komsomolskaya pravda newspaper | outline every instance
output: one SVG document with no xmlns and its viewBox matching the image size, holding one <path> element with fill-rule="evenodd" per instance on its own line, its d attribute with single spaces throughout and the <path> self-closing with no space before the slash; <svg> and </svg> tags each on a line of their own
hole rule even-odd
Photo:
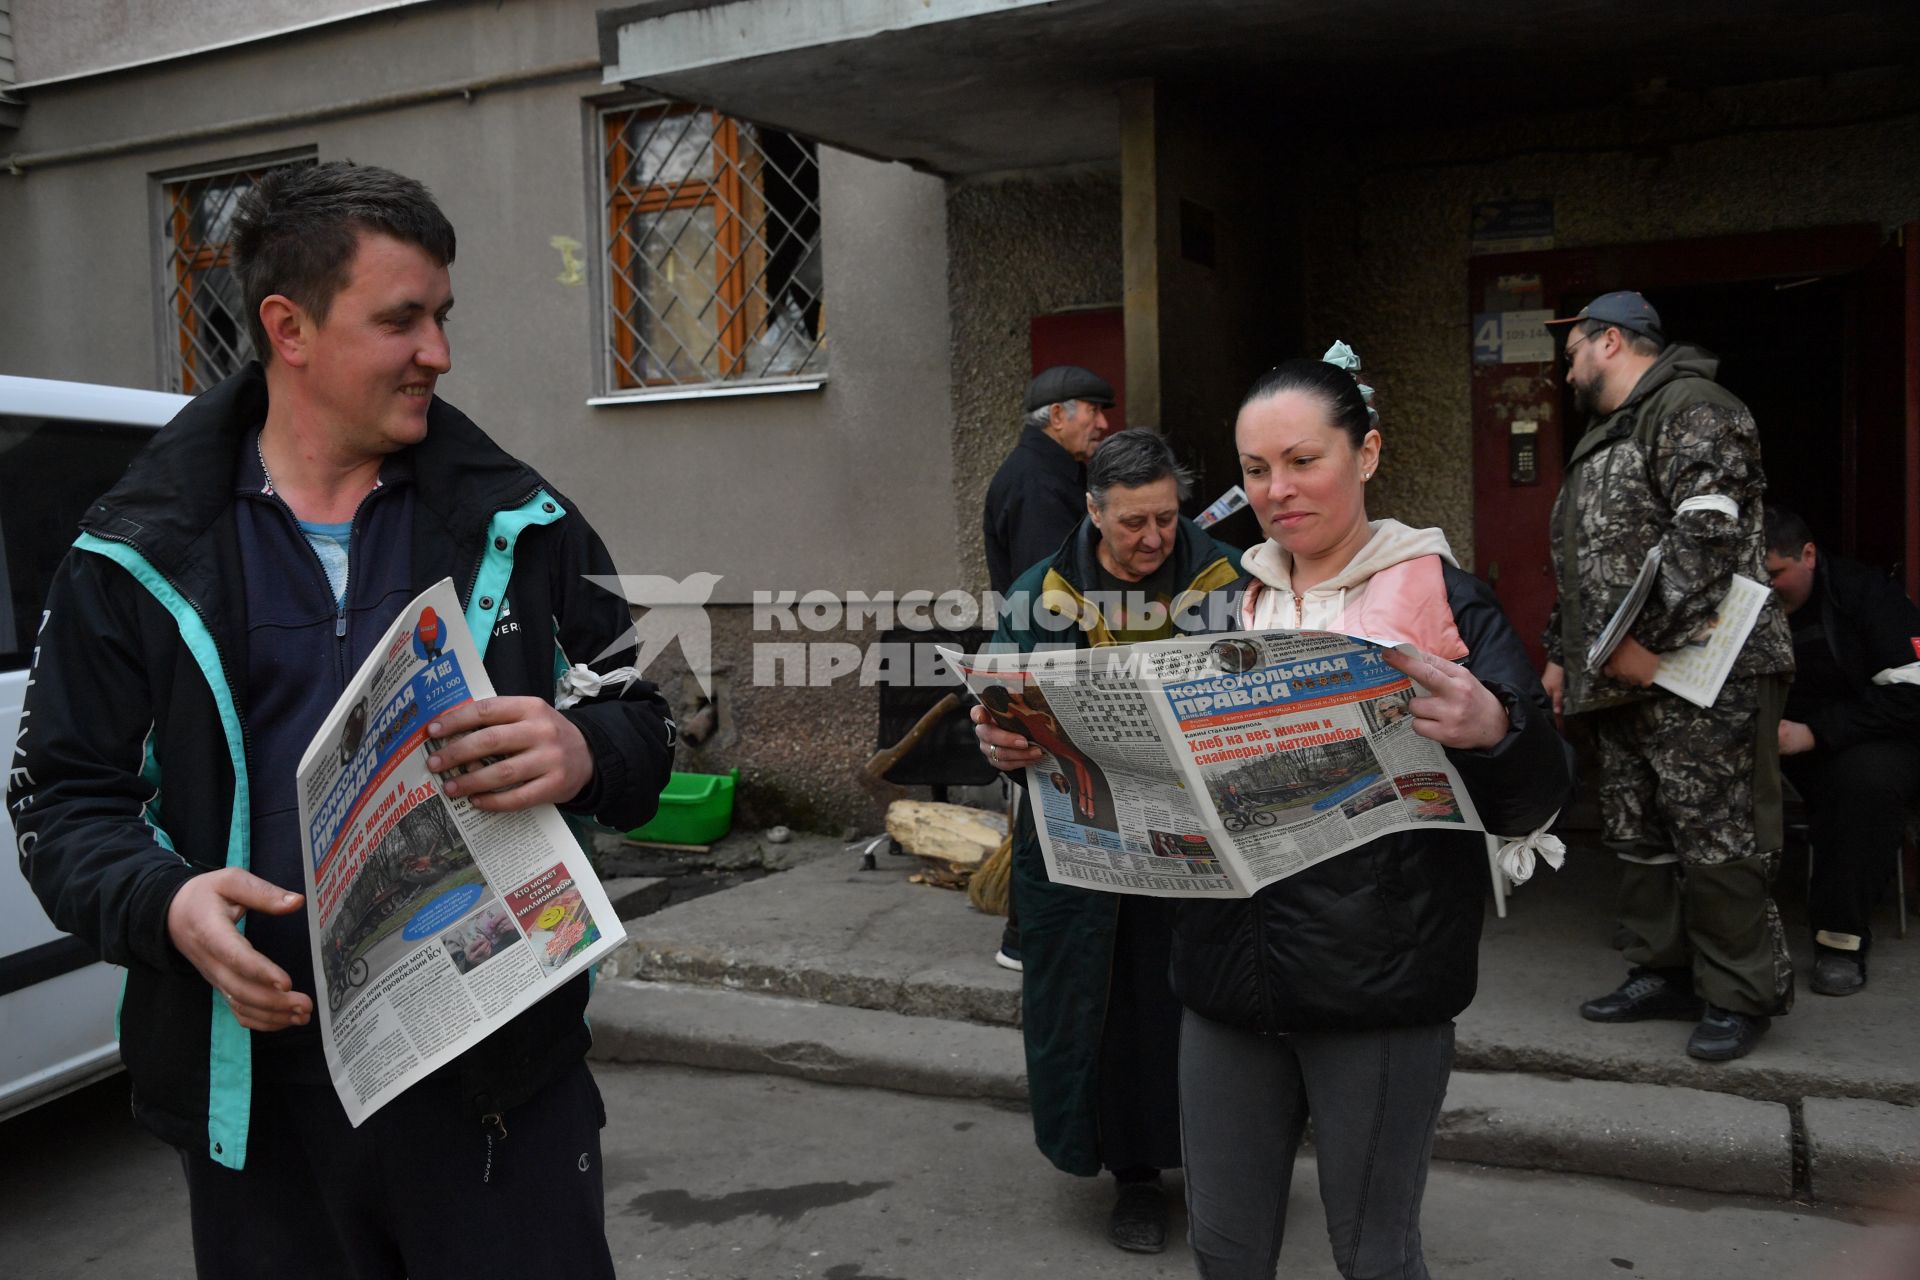
<svg viewBox="0 0 1920 1280">
<path fill-rule="evenodd" d="M 1387 832 L 1428 828 L 1483 829 L 1469 795 L 1440 745 L 1415 733 L 1409 704 L 1418 687 L 1384 661 L 1385 642 L 1324 632 L 1269 631 L 1018 654 L 943 654 L 1001 727 L 1022 734 L 1048 755 L 1027 770 L 1027 784 L 1049 876 L 1054 882 L 1110 891 L 1172 897 L 1244 896 Z"/>
<path fill-rule="evenodd" d="M 465 797 L 448 797 L 425 763 L 441 744 L 426 729 L 439 716 L 494 693 L 451 582 L 443 580 L 410 603 L 354 677 L 303 756 L 297 774 L 309 920 L 323 1044 L 333 1083 L 355 1127 L 393 1097 L 597 961 L 623 937 L 618 919 L 580 844 L 552 804 L 509 813 L 476 810 Z"/>
</svg>

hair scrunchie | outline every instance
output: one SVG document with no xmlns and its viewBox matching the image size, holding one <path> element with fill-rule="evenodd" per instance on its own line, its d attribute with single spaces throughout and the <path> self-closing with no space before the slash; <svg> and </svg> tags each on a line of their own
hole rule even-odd
<svg viewBox="0 0 1920 1280">
<path fill-rule="evenodd" d="M 1370 425 L 1377 427 L 1380 421 L 1379 412 L 1373 408 L 1374 388 L 1360 381 L 1361 361 L 1356 351 L 1343 341 L 1336 340 L 1322 357 L 1323 361 L 1347 371 L 1354 379 L 1367 407 Z"/>
</svg>

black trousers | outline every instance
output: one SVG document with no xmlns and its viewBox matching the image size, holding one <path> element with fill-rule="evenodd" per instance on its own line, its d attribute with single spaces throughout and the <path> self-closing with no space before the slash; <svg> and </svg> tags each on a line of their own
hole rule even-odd
<svg viewBox="0 0 1920 1280">
<path fill-rule="evenodd" d="M 1311 1117 L 1320 1188 L 1335 1264 L 1341 1275 L 1359 1280 L 1427 1280 L 1419 1220 L 1437 1125 L 1455 1053 L 1453 1023 L 1364 1031 L 1264 1035 L 1215 1023 L 1188 1011 L 1181 1029 L 1180 1096 L 1191 1243 L 1202 1280 L 1273 1280 L 1279 1262 L 1295 1156 Z"/>
<path fill-rule="evenodd" d="M 1878 740 L 1830 752 L 1822 750 L 1782 758 L 1782 769 L 1807 802 L 1814 851 L 1809 896 L 1809 922 L 1815 933 L 1858 939 L 1862 951 L 1871 944 L 1870 913 L 1886 886 L 1902 846 L 1906 813 L 1920 798 L 1920 745 L 1898 740 Z"/>
<path fill-rule="evenodd" d="M 1118 910 L 1113 965 L 1101 1042 L 1097 1105 L 1101 1159 L 1107 1170 L 1128 1176 L 1180 1166 L 1180 1148 L 1177 1091 L 1181 1008 L 1167 980 L 1171 961 L 1173 900 L 1116 894 Z"/>
<path fill-rule="evenodd" d="M 218 1165 L 202 1150 L 181 1152 L 189 1193 L 196 1267 L 201 1280 L 472 1280 L 477 1276 L 565 1276 L 575 1280 L 614 1277 L 606 1238 L 599 1133 L 605 1115 L 596 1085 L 584 1061 L 503 1118 L 502 1128 L 484 1128 L 460 1099 L 446 1072 L 423 1080 L 353 1129 L 331 1085 L 255 1080 L 246 1168 L 237 1172 Z"/>
</svg>

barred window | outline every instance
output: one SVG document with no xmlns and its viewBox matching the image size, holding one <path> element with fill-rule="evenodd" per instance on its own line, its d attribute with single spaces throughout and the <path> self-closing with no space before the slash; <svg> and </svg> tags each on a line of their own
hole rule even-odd
<svg viewBox="0 0 1920 1280">
<path fill-rule="evenodd" d="M 239 284 L 231 269 L 230 233 L 240 198 L 261 176 L 280 165 L 264 164 L 162 181 L 165 344 L 168 355 L 167 388 L 180 393 L 198 394 L 235 372 L 254 355 Z M 289 163 L 312 163 L 310 157 Z"/>
<path fill-rule="evenodd" d="M 603 175 L 607 384 L 610 391 L 786 383 L 825 377 L 828 362 L 822 298 L 818 159 L 814 143 L 680 103 L 609 109 L 600 116 Z"/>
</svg>

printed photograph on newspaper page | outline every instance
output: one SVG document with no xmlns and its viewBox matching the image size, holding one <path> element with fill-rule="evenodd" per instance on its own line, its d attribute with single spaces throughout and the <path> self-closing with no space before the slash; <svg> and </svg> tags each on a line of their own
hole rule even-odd
<svg viewBox="0 0 1920 1280">
<path fill-rule="evenodd" d="M 1441 824 L 1479 830 L 1479 816 L 1442 746 L 1416 733 L 1409 705 L 1419 688 L 1385 661 L 1382 642 L 1333 633 L 1273 631 L 1180 642 L 1182 649 L 1147 661 L 1162 702 L 1176 729 L 1178 749 L 1188 763 L 1254 890 L 1387 833 Z"/>
<path fill-rule="evenodd" d="M 1439 824 L 1478 830 L 1479 818 L 1443 748 L 1414 732 L 1409 706 L 1417 687 L 1384 661 L 1382 642 L 1329 633 L 1273 631 L 1059 652 L 948 657 L 999 728 L 1022 735 L 1047 755 L 1026 770 L 1027 792 L 1050 879 L 1083 887 L 1162 896 L 1242 896 L 1387 832 Z"/>
<path fill-rule="evenodd" d="M 1155 715 L 1153 694 L 1135 674 L 1132 650 L 1152 648 L 1143 645 L 975 658 L 942 650 L 998 727 L 1023 736 L 1047 755 L 1026 771 L 1026 801 L 1036 822 L 1050 879 L 1083 887 L 1168 896 L 1237 896 L 1234 871 L 1220 859 L 1221 843 L 1178 761 L 1168 732 Z"/>
<path fill-rule="evenodd" d="M 551 804 L 506 814 L 478 811 L 463 797 L 448 798 L 425 762 L 443 743 L 426 735 L 429 722 L 456 707 L 494 693 L 450 580 L 443 580 L 409 604 L 355 676 L 300 762 L 297 780 L 307 883 L 307 903 L 323 1043 L 332 1080 L 354 1126 L 398 1093 L 579 973 L 615 946 L 622 934 L 612 907 L 566 822 Z"/>
</svg>

